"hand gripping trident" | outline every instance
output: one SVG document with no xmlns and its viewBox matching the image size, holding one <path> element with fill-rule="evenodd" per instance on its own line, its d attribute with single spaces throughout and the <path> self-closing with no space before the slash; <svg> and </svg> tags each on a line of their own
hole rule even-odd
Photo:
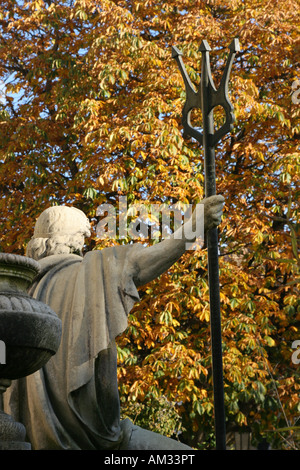
<svg viewBox="0 0 300 470">
<path fill-rule="evenodd" d="M 208 197 L 216 194 L 215 159 L 215 146 L 226 133 L 232 130 L 234 119 L 234 110 L 228 95 L 228 85 L 230 73 L 235 54 L 239 49 L 238 39 L 234 39 L 229 47 L 230 51 L 222 78 L 217 90 L 214 84 L 210 67 L 209 51 L 211 50 L 206 40 L 202 41 L 199 49 L 202 55 L 201 79 L 198 92 L 196 91 L 185 69 L 180 52 L 176 47 L 172 47 L 172 56 L 177 62 L 185 84 L 186 92 L 186 101 L 182 113 L 182 122 L 185 136 L 194 137 L 204 148 L 205 196 Z M 220 299 L 218 249 L 218 228 L 207 231 L 208 268 L 210 301 L 210 316 L 212 351 L 213 381 L 216 446 L 216 450 L 226 450 L 226 435 L 223 374 Z M 222 106 L 226 115 L 225 123 L 216 131 L 214 131 L 214 122 L 213 111 L 216 106 Z M 200 108 L 202 112 L 202 132 L 191 126 L 190 115 L 193 108 Z"/>
</svg>

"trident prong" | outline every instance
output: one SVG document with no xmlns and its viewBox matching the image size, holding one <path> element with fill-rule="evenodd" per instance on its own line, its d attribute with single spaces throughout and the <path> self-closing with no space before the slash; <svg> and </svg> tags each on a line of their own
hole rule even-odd
<svg viewBox="0 0 300 470">
<path fill-rule="evenodd" d="M 212 108 L 213 108 L 219 105 L 222 106 L 225 111 L 226 117 L 225 122 L 214 134 L 212 140 L 213 140 L 212 145 L 215 146 L 221 139 L 226 133 L 230 132 L 233 128 L 233 124 L 235 120 L 234 109 L 230 101 L 228 91 L 229 78 L 231 70 L 235 55 L 240 49 L 238 38 L 233 40 L 229 47 L 230 51 L 224 71 L 221 80 L 219 87 L 216 91 L 212 96 Z"/>
<path fill-rule="evenodd" d="M 190 116 L 193 109 L 198 108 L 210 114 L 213 109 L 217 106 L 222 106 L 225 112 L 226 119 L 223 125 L 215 132 L 210 133 L 209 138 L 209 144 L 214 147 L 227 132 L 231 131 L 233 127 L 233 123 L 235 119 L 234 114 L 234 110 L 229 98 L 228 92 L 229 76 L 236 52 L 240 50 L 238 39 L 234 39 L 229 47 L 230 51 L 222 78 L 218 88 L 215 87 L 211 71 L 209 53 L 211 49 L 207 41 L 203 40 L 199 48 L 202 54 L 202 64 L 201 81 L 197 92 L 191 81 L 185 68 L 182 57 L 182 53 L 176 47 L 172 46 L 172 56 L 177 62 L 185 85 L 186 93 L 186 99 L 182 114 L 182 123 L 185 136 L 189 136 L 194 138 L 203 146 L 203 133 L 192 126 Z M 204 86 L 205 90 L 204 97 L 205 102 L 203 102 L 201 90 Z"/>
<path fill-rule="evenodd" d="M 182 58 L 182 54 L 176 47 L 172 47 L 172 56 L 176 61 L 178 65 L 181 72 L 182 77 L 184 81 L 186 92 L 186 99 L 185 104 L 183 108 L 182 115 L 182 123 L 185 137 L 189 136 L 195 138 L 201 145 L 203 142 L 203 137 L 201 132 L 200 132 L 191 125 L 190 118 L 190 114 L 193 109 L 198 108 L 202 109 L 201 98 L 200 93 L 196 91 L 188 75 L 183 62 Z"/>
<path fill-rule="evenodd" d="M 229 77 L 234 57 L 239 48 L 239 41 L 235 38 L 229 46 L 230 51 L 222 78 L 219 87 L 215 87 L 211 72 L 209 53 L 211 49 L 206 40 L 202 41 L 199 49 L 202 55 L 201 78 L 198 91 L 196 91 L 187 74 L 180 52 L 177 48 L 172 47 L 172 56 L 178 63 L 186 88 L 186 101 L 182 113 L 182 122 L 185 136 L 193 137 L 204 147 L 205 197 L 216 195 L 215 156 L 215 146 L 224 135 L 232 129 L 234 120 L 234 109 L 229 99 L 228 90 Z M 207 231 L 208 274 L 209 278 L 210 313 L 213 375 L 215 423 L 216 449 L 221 450 L 226 450 L 226 435 L 222 351 L 222 341 L 221 326 L 218 245 L 218 229 L 214 228 Z M 217 106 L 222 106 L 225 112 L 226 118 L 224 124 L 215 132 L 214 127 L 213 109 Z M 190 120 L 191 111 L 195 108 L 200 108 L 202 112 L 202 132 L 192 126 Z"/>
</svg>

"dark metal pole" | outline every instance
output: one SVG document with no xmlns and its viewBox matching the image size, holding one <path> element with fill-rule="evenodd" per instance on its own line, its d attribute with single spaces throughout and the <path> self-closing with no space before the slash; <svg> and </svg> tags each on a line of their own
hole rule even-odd
<svg viewBox="0 0 300 470">
<path fill-rule="evenodd" d="M 215 433 L 217 450 L 226 450 L 226 436 L 225 413 L 224 396 L 223 373 L 222 344 L 220 303 L 219 271 L 218 248 L 218 228 L 213 228 L 208 231 L 206 235 L 207 239 L 208 265 L 210 308 L 211 342 L 212 348 L 212 359 L 214 402 Z M 204 41 L 200 47 L 202 54 L 202 67 L 200 88 L 202 109 L 204 159 L 205 185 L 205 197 L 216 195 L 215 153 L 215 148 L 212 142 L 212 137 L 214 133 L 214 123 L 212 101 L 209 84 L 209 47 Z"/>
<path fill-rule="evenodd" d="M 195 138 L 204 147 L 205 197 L 216 195 L 215 152 L 215 147 L 217 143 L 227 132 L 231 130 L 234 119 L 233 109 L 228 96 L 228 86 L 229 76 L 235 53 L 239 50 L 238 40 L 234 39 L 230 46 L 230 53 L 222 79 L 218 89 L 215 88 L 211 74 L 209 55 L 210 48 L 207 41 L 203 41 L 200 47 L 202 54 L 202 65 L 200 86 L 198 92 L 196 92 L 185 70 L 180 53 L 177 48 L 172 47 L 172 55 L 178 63 L 186 88 L 186 102 L 183 109 L 182 119 L 185 135 Z M 226 423 L 224 399 L 224 393 L 221 322 L 220 302 L 218 228 L 207 231 L 208 266 L 210 305 L 210 316 L 212 356 L 215 424 L 216 450 L 226 450 Z M 218 104 L 222 106 L 226 114 L 225 122 L 218 131 L 214 133 L 214 125 L 213 110 Z M 190 121 L 190 113 L 193 108 L 200 108 L 202 112 L 202 132 L 192 127 Z"/>
</svg>

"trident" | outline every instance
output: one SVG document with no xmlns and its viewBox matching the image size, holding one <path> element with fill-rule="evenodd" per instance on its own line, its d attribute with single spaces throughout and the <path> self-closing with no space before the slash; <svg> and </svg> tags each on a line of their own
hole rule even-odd
<svg viewBox="0 0 300 470">
<path fill-rule="evenodd" d="M 189 136 L 195 138 L 204 148 L 205 197 L 216 195 L 215 156 L 215 147 L 224 135 L 233 129 L 234 115 L 234 110 L 228 95 L 228 89 L 229 77 L 235 54 L 240 49 L 238 39 L 234 39 L 229 47 L 230 51 L 222 78 L 219 87 L 215 87 L 211 73 L 209 52 L 211 49 L 207 41 L 203 40 L 199 49 L 202 55 L 201 79 L 198 92 L 196 91 L 186 71 L 182 58 L 182 54 L 176 47 L 172 47 L 172 57 L 176 60 L 185 84 L 186 92 L 186 101 L 182 113 L 182 123 L 185 137 Z M 210 320 L 212 351 L 212 359 L 214 402 L 214 411 L 216 446 L 216 450 L 226 450 L 226 434 L 223 375 L 221 321 L 220 306 L 219 268 L 218 253 L 218 229 L 214 228 L 207 231 L 208 270 L 210 307 Z M 225 112 L 226 118 L 224 123 L 218 130 L 214 131 L 214 122 L 213 111 L 216 106 L 222 106 Z M 202 132 L 192 126 L 190 120 L 191 110 L 199 107 L 202 112 Z"/>
</svg>

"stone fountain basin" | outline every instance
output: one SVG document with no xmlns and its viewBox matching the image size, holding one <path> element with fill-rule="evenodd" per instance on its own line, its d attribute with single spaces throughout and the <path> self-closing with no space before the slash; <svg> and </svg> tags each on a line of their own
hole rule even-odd
<svg viewBox="0 0 300 470">
<path fill-rule="evenodd" d="M 34 312 L 15 311 L 13 312 L 0 310 L 0 338 L 4 342 L 6 349 L 6 364 L 0 364 L 0 377 L 12 380 L 29 375 L 37 370 L 41 367 L 56 353 L 59 346 L 61 335 L 61 322 L 56 316 L 49 314 L 45 314 Z"/>
<path fill-rule="evenodd" d="M 28 287 L 39 271 L 39 265 L 33 260 L 23 256 L 8 254 L 0 254 L 0 340 L 4 343 L 6 356 L 5 361 L 0 364 L 0 378 L 14 380 L 31 374 L 41 368 L 57 351 L 60 343 L 62 330 L 61 321 L 49 306 L 29 296 L 27 292 Z"/>
</svg>

